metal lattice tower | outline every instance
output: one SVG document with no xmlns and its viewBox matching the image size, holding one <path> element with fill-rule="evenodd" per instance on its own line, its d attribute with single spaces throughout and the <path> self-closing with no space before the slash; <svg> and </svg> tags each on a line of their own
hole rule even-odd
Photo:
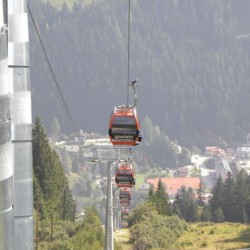
<svg viewBox="0 0 250 250">
<path fill-rule="evenodd" d="M 92 150 L 93 162 L 107 162 L 107 193 L 106 210 L 105 233 L 105 250 L 114 250 L 113 235 L 113 203 L 112 180 L 112 169 L 113 163 L 121 161 L 132 161 L 131 153 L 131 149 L 127 147 L 112 147 L 114 146 L 106 147 L 99 146 L 97 147 L 92 147 L 91 150 Z"/>
</svg>

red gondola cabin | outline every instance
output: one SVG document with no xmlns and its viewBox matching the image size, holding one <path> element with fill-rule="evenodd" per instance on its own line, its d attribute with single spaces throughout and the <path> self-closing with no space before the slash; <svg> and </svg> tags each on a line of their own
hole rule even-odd
<svg viewBox="0 0 250 250">
<path fill-rule="evenodd" d="M 121 210 L 121 214 L 125 215 L 129 215 L 130 214 L 129 209 L 125 208 Z"/>
<path fill-rule="evenodd" d="M 124 198 L 120 199 L 120 205 L 123 207 L 128 207 L 130 204 L 130 200 L 127 198 Z"/>
<path fill-rule="evenodd" d="M 122 224 L 123 228 L 128 228 L 128 223 L 127 222 L 123 222 Z"/>
<path fill-rule="evenodd" d="M 135 186 L 135 177 L 133 169 L 131 164 L 119 164 L 116 170 L 115 176 L 115 180 L 117 187 L 131 187 Z"/>
<path fill-rule="evenodd" d="M 129 216 L 126 214 L 121 214 L 121 220 L 124 221 L 128 220 Z"/>
<path fill-rule="evenodd" d="M 129 210 L 125 208 L 124 207 L 121 211 L 121 220 L 128 220 L 129 216 Z"/>
<path fill-rule="evenodd" d="M 124 187 L 123 186 L 120 190 L 119 198 L 121 199 L 126 198 L 130 200 L 131 200 L 131 195 L 130 188 Z"/>
<path fill-rule="evenodd" d="M 140 125 L 136 109 L 135 108 L 135 107 L 117 106 L 114 110 L 111 115 L 109 123 L 109 134 L 110 140 L 113 145 L 120 146 L 133 146 L 137 145 L 141 142 L 142 138 L 142 135 L 140 129 Z"/>
</svg>

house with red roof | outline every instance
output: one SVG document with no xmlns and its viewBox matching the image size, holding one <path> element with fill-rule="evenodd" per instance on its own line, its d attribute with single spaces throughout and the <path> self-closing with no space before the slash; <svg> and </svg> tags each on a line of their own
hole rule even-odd
<svg viewBox="0 0 250 250">
<path fill-rule="evenodd" d="M 166 189 L 166 191 L 169 195 L 170 199 L 174 199 L 177 193 L 183 186 L 187 188 L 191 187 L 192 188 L 194 192 L 198 190 L 200 188 L 201 180 L 199 177 L 179 177 L 177 178 L 160 178 Z M 156 190 L 159 180 L 159 178 L 153 178 L 151 179 L 146 179 L 147 183 L 152 184 Z"/>
</svg>

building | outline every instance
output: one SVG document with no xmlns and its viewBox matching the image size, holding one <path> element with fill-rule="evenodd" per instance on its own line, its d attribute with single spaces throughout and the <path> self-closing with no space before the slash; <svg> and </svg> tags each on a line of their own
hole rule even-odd
<svg viewBox="0 0 250 250">
<path fill-rule="evenodd" d="M 215 161 L 215 170 L 217 178 L 220 176 L 221 176 L 224 181 L 226 179 L 229 172 L 232 173 L 232 172 L 231 168 L 227 160 L 223 159 L 218 159 L 216 160 Z"/>
<path fill-rule="evenodd" d="M 200 187 L 201 181 L 199 177 L 180 177 L 178 178 L 161 178 L 162 183 L 164 184 L 166 188 L 166 192 L 168 193 L 171 200 L 173 200 L 175 197 L 177 193 L 183 186 L 187 188 L 191 187 L 195 193 Z M 155 190 L 156 189 L 159 181 L 159 178 L 155 178 L 151 179 L 147 179 L 146 181 L 154 186 Z"/>
<path fill-rule="evenodd" d="M 193 166 L 189 165 L 187 166 L 179 167 L 176 171 L 176 175 L 180 177 L 187 177 L 190 173 L 193 168 Z"/>
</svg>

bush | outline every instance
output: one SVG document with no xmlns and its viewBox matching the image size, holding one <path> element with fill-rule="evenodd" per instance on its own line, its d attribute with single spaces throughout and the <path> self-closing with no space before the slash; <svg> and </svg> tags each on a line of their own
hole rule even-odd
<svg viewBox="0 0 250 250">
<path fill-rule="evenodd" d="M 189 240 L 183 242 L 182 241 L 181 246 L 185 247 L 186 246 L 193 246 L 193 242 Z"/>
<path fill-rule="evenodd" d="M 52 250 L 73 250 L 67 242 L 65 243 L 66 242 L 56 241 L 58 242 L 53 242 L 51 245 L 49 249 Z"/>
<path fill-rule="evenodd" d="M 202 248 L 206 248 L 208 245 L 206 241 L 205 241 L 203 242 L 202 242 L 201 246 Z"/>
<path fill-rule="evenodd" d="M 133 225 L 130 229 L 131 236 L 131 240 L 134 244 L 134 249 L 178 249 L 174 247 L 176 243 L 177 239 L 183 232 L 187 227 L 187 223 L 176 216 L 167 217 L 167 216 L 159 215 L 155 210 L 151 208 L 149 203 L 142 203 L 133 213 L 132 218 Z"/>
</svg>

